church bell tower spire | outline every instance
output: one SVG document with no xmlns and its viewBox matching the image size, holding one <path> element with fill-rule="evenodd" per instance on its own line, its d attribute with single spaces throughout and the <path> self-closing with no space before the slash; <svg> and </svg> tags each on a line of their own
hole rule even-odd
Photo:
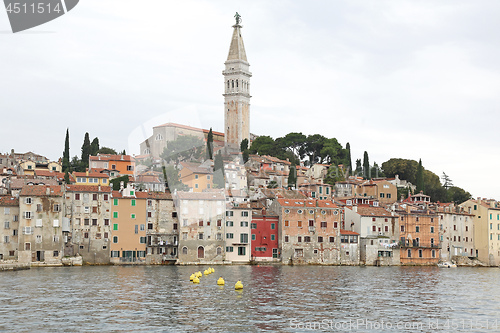
<svg viewBox="0 0 500 333">
<path fill-rule="evenodd" d="M 235 16 L 236 23 L 233 27 L 233 34 L 227 59 L 225 63 L 225 69 L 222 73 L 224 77 L 224 94 L 225 134 L 225 144 L 231 148 L 239 149 L 240 142 L 245 139 L 250 140 L 250 78 L 252 75 L 249 69 L 249 63 L 248 63 L 241 33 L 241 17 L 237 12 Z"/>
</svg>

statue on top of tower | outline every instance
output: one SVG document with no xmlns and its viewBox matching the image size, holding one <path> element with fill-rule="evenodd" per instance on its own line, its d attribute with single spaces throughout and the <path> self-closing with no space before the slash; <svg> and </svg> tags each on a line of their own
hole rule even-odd
<svg viewBox="0 0 500 333">
<path fill-rule="evenodd" d="M 234 16 L 236 20 L 236 25 L 239 25 L 241 21 L 241 15 L 238 14 L 238 12 L 236 12 L 235 16 Z"/>
</svg>

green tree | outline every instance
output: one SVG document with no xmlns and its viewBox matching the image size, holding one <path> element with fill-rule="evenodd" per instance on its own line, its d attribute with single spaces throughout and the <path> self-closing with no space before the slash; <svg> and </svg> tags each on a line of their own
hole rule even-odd
<svg viewBox="0 0 500 333">
<path fill-rule="evenodd" d="M 80 171 L 83 172 L 88 168 L 89 162 L 89 157 L 91 150 L 91 144 L 89 138 L 89 134 L 90 133 L 86 132 L 84 137 L 84 141 L 81 150 L 81 167 Z"/>
<path fill-rule="evenodd" d="M 416 177 L 418 165 L 417 161 L 405 159 L 397 158 L 392 158 L 382 164 L 382 169 L 384 173 L 387 177 L 394 177 L 399 174 L 400 179 L 406 180 L 412 183 L 412 184 L 416 184 Z"/>
<path fill-rule="evenodd" d="M 119 155 L 127 155 L 126 152 L 125 148 L 122 152 L 121 151 Z"/>
<path fill-rule="evenodd" d="M 349 173 L 353 172 L 352 171 L 352 164 L 351 153 L 350 144 L 351 143 L 347 142 L 346 147 L 346 167 Z"/>
<path fill-rule="evenodd" d="M 62 171 L 66 173 L 68 173 L 71 171 L 70 168 L 70 156 L 69 137 L 69 129 L 67 129 L 65 140 L 65 147 L 63 152 L 62 167 Z"/>
<path fill-rule="evenodd" d="M 296 168 L 293 164 L 290 168 L 288 180 L 288 187 L 291 188 L 296 188 L 297 177 Z"/>
<path fill-rule="evenodd" d="M 207 159 L 213 160 L 213 135 L 212 128 L 210 128 L 210 130 L 207 136 Z"/>
<path fill-rule="evenodd" d="M 275 180 L 271 180 L 273 181 L 270 181 L 267 187 L 267 188 L 271 189 L 278 188 L 278 184 Z"/>
<path fill-rule="evenodd" d="M 276 147 L 275 141 L 269 136 L 258 136 L 252 143 L 250 149 L 250 154 L 267 155 L 276 156 L 278 152 L 278 147 Z"/>
<path fill-rule="evenodd" d="M 249 151 L 248 147 L 249 143 L 248 139 L 244 138 L 246 139 L 243 139 L 240 145 L 240 150 L 242 153 L 243 163 L 245 163 L 248 161 L 249 157 Z"/>
<path fill-rule="evenodd" d="M 288 150 L 293 154 L 299 159 L 301 158 L 300 153 L 301 149 L 305 146 L 307 138 L 306 136 L 301 133 L 293 132 L 286 134 L 280 141 L 280 144 L 283 149 Z"/>
<path fill-rule="evenodd" d="M 71 161 L 70 164 L 70 169 L 74 171 L 80 171 L 82 167 L 81 162 L 78 158 L 77 156 L 74 156 Z"/>
<path fill-rule="evenodd" d="M 441 178 L 443 181 L 443 187 L 447 190 L 454 185 L 453 184 L 453 183 L 449 176 L 444 172 L 443 171 L 443 176 L 442 174 Z"/>
<path fill-rule="evenodd" d="M 90 155 L 92 156 L 96 156 L 99 150 L 99 140 L 96 136 L 91 143 L 90 148 Z"/>
<path fill-rule="evenodd" d="M 367 151 L 364 151 L 363 164 L 363 176 L 365 179 L 369 179 L 371 177 L 370 172 L 370 168 L 369 159 Z"/>
<path fill-rule="evenodd" d="M 420 159 L 418 164 L 416 176 L 416 190 L 418 194 L 420 191 L 424 192 L 425 190 L 424 173 L 423 175 L 424 171 L 422 164 L 421 159 Z"/>
<path fill-rule="evenodd" d="M 316 163 L 322 163 L 321 153 L 321 149 L 323 148 L 326 138 L 318 133 L 313 135 L 309 135 L 306 140 L 305 146 L 302 148 L 301 152 L 308 157 L 309 160 L 307 164 L 310 166 L 314 165 Z"/>
<path fill-rule="evenodd" d="M 363 172 L 363 170 L 361 164 L 361 159 L 357 159 L 356 161 L 356 165 L 355 174 L 357 176 L 362 176 Z"/>
<path fill-rule="evenodd" d="M 108 147 L 100 147 L 102 148 L 98 149 L 97 153 L 100 154 L 101 154 L 118 155 L 116 151 L 116 150 L 113 149 Z"/>
<path fill-rule="evenodd" d="M 204 148 L 203 140 L 195 136 L 187 135 L 185 136 L 180 136 L 174 141 L 169 142 L 160 156 L 162 159 L 168 163 L 170 162 L 174 162 L 176 166 L 182 161 L 193 159 L 196 160 L 201 158 Z"/>
<path fill-rule="evenodd" d="M 449 188 L 447 192 L 447 196 L 448 202 L 455 202 L 456 204 L 460 204 L 472 198 L 472 194 L 468 192 L 461 188 L 454 186 L 453 186 Z"/>
<path fill-rule="evenodd" d="M 385 177 L 385 176 L 383 172 L 380 168 L 376 162 L 374 162 L 374 163 L 370 170 L 370 174 L 371 178 L 374 178 Z"/>
<path fill-rule="evenodd" d="M 214 163 L 213 184 L 218 188 L 225 188 L 225 184 L 224 165 L 223 159 L 220 149 L 217 155 L 216 153 L 216 155 L 214 161 Z"/>
<path fill-rule="evenodd" d="M 323 163 L 339 165 L 342 162 L 344 153 L 343 149 L 339 142 L 334 138 L 329 139 L 325 139 L 322 147 L 320 153 L 321 159 Z"/>
<path fill-rule="evenodd" d="M 124 175 L 113 179 L 109 181 L 114 191 L 119 191 L 120 189 L 120 184 L 123 180 L 124 183 L 125 188 L 126 187 L 128 182 L 129 182 L 129 177 L 128 175 Z"/>
</svg>

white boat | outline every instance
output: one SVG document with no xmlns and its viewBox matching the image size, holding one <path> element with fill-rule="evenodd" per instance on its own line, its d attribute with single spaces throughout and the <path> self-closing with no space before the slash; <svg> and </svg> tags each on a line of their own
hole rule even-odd
<svg viewBox="0 0 500 333">
<path fill-rule="evenodd" d="M 448 262 L 440 262 L 442 263 L 438 263 L 437 266 L 441 268 L 455 268 L 457 267 L 456 264 Z"/>
</svg>

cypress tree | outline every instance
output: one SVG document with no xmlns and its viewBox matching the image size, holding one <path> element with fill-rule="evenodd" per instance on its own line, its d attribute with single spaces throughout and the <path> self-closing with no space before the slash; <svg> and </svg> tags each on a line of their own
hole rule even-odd
<svg viewBox="0 0 500 333">
<path fill-rule="evenodd" d="M 247 140 L 246 138 L 242 140 L 240 144 L 240 150 L 243 154 L 243 161 L 245 164 L 248 160 L 249 158 L 249 154 L 248 143 L 249 145 L 248 138 Z"/>
<path fill-rule="evenodd" d="M 421 191 L 425 192 L 425 185 L 423 175 L 423 168 L 421 159 L 419 159 L 419 163 L 417 168 L 416 183 L 416 190 L 418 194 Z"/>
<path fill-rule="evenodd" d="M 81 150 L 82 151 L 81 158 L 81 170 L 83 173 L 87 167 L 88 169 L 89 163 L 89 158 L 91 150 L 91 145 L 88 132 L 86 132 L 84 137 L 84 141 Z"/>
<path fill-rule="evenodd" d="M 90 155 L 95 156 L 96 156 L 100 148 L 99 145 L 99 140 L 96 136 L 96 138 L 94 138 L 91 144 L 90 149 Z"/>
<path fill-rule="evenodd" d="M 364 152 L 363 165 L 363 175 L 365 179 L 371 178 L 370 177 L 370 167 L 368 155 L 367 151 Z"/>
<path fill-rule="evenodd" d="M 216 184 L 218 188 L 225 188 L 224 169 L 224 164 L 222 156 L 220 149 L 218 153 L 215 157 L 214 162 L 214 169 L 213 182 L 215 186 Z"/>
<path fill-rule="evenodd" d="M 347 155 L 347 166 L 346 166 L 349 173 L 352 173 L 352 167 L 351 152 L 350 145 L 349 141 L 346 145 Z"/>
<path fill-rule="evenodd" d="M 288 182 L 288 186 L 289 188 L 296 187 L 297 176 L 296 173 L 296 168 L 295 166 L 291 166 L 289 173 Z"/>
<path fill-rule="evenodd" d="M 212 128 L 210 128 L 210 130 L 207 136 L 207 159 L 213 160 L 213 135 Z"/>
<path fill-rule="evenodd" d="M 66 173 L 70 172 L 70 154 L 69 149 L 70 151 L 69 144 L 69 129 L 67 129 L 65 141 L 65 148 L 63 152 L 62 167 L 62 171 Z"/>
</svg>

